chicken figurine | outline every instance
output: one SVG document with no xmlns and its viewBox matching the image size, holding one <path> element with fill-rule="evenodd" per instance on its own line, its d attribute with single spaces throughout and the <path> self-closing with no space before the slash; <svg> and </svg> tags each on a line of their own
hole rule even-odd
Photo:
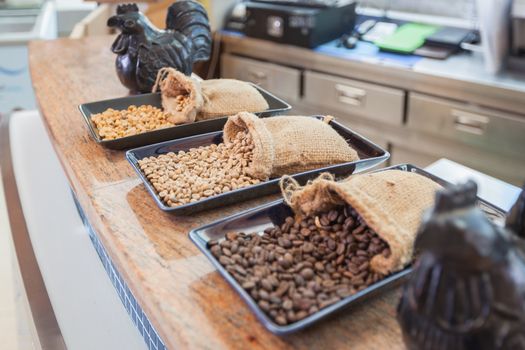
<svg viewBox="0 0 525 350">
<path fill-rule="evenodd" d="M 477 185 L 471 181 L 464 184 L 451 187 L 438 193 L 434 207 L 423 217 L 415 247 L 419 254 L 411 277 L 405 286 L 398 310 L 398 319 L 403 332 L 405 343 L 410 350 L 491 350 L 495 349 L 516 350 L 525 349 L 525 243 L 524 239 L 525 195 L 523 191 L 507 218 L 505 227 L 498 226 L 491 222 L 477 206 Z"/>
<path fill-rule="evenodd" d="M 194 62 L 208 60 L 211 52 L 212 38 L 207 13 L 203 6 L 195 1 L 181 0 L 172 4 L 167 10 L 166 30 L 161 30 L 155 27 L 139 10 L 136 4 L 117 5 L 117 14 L 108 19 L 107 26 L 116 28 L 121 31 L 111 48 L 112 52 L 117 54 L 116 65 L 118 76 L 122 84 L 134 92 L 150 92 L 155 82 L 158 70 L 164 67 L 172 67 L 187 75 L 191 74 Z"/>
</svg>

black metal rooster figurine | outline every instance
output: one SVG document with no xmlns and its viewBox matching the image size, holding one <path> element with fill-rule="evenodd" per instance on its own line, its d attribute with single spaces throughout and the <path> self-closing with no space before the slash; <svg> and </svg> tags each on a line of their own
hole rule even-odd
<svg viewBox="0 0 525 350">
<path fill-rule="evenodd" d="M 186 0 L 180 0 L 171 5 L 168 9 L 166 24 L 166 30 L 159 30 L 139 11 L 136 4 L 121 5 L 117 6 L 117 15 L 110 17 L 107 22 L 108 26 L 118 28 L 121 32 L 116 39 L 111 48 L 113 53 L 117 54 L 116 63 L 117 72 L 121 83 L 134 92 L 151 92 L 159 69 L 165 67 L 173 67 L 187 75 L 191 74 L 194 62 L 208 60 L 210 55 L 212 42 L 210 28 L 206 11 L 198 2 Z"/>
<path fill-rule="evenodd" d="M 487 350 L 500 349 L 525 350 L 525 243 L 523 239 L 525 210 L 525 191 L 521 195 L 508 216 L 505 229 L 490 222 L 476 205 L 477 186 L 473 181 L 465 184 L 449 188 L 437 194 L 435 207 L 423 218 L 415 248 L 420 252 L 412 276 L 406 285 L 398 309 L 398 317 L 407 347 L 412 350 Z"/>
</svg>

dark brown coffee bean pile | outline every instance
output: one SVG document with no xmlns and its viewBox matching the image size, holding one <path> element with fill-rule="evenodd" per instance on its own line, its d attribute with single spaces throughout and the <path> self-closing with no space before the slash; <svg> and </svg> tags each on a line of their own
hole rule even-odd
<svg viewBox="0 0 525 350">
<path fill-rule="evenodd" d="M 388 245 L 363 223 L 354 210 L 349 207 L 343 207 L 317 216 L 298 221 L 288 216 L 282 225 L 266 229 L 263 234 L 228 233 L 223 241 L 209 241 L 209 247 L 212 253 L 226 269 L 256 301 L 261 309 L 267 313 L 278 325 L 285 325 L 298 321 L 380 280 L 384 277 L 370 270 L 370 261 L 373 256 L 381 254 L 387 257 L 391 254 Z"/>
</svg>

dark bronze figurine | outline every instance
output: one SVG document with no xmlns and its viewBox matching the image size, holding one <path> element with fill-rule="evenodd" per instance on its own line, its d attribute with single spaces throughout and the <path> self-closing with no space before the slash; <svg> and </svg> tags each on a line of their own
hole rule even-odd
<svg viewBox="0 0 525 350">
<path fill-rule="evenodd" d="M 437 194 L 435 207 L 423 217 L 416 243 L 416 250 L 420 253 L 411 276 L 405 287 L 398 309 L 398 317 L 407 347 L 412 350 L 462 350 L 525 349 L 525 243 L 523 239 L 525 211 L 525 193 L 521 194 L 508 217 L 505 227 L 500 227 L 491 222 L 476 205 L 477 186 L 473 181 L 443 190 Z"/>
<path fill-rule="evenodd" d="M 524 216 L 525 210 L 525 185 L 524 188 L 516 202 L 509 212 L 506 222 L 506 227 L 520 237 L 525 240 L 525 214 Z"/>
<path fill-rule="evenodd" d="M 121 5 L 117 6 L 117 15 L 110 17 L 107 22 L 108 26 L 117 28 L 121 31 L 112 46 L 112 52 L 117 53 L 116 68 L 120 81 L 133 92 L 151 92 L 159 69 L 165 67 L 173 67 L 187 75 L 191 74 L 194 62 L 208 60 L 211 52 L 212 39 L 206 10 L 197 1 L 181 0 L 171 5 L 168 9 L 166 24 L 166 30 L 159 30 L 139 11 L 136 4 Z"/>
</svg>

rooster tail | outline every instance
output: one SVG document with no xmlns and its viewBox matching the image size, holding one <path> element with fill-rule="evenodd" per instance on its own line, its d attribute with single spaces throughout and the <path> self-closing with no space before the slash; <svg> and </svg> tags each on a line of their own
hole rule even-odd
<svg viewBox="0 0 525 350">
<path fill-rule="evenodd" d="M 203 6 L 199 2 L 188 0 L 181 0 L 172 4 L 168 9 L 166 21 L 166 28 L 179 32 L 187 37 L 190 41 L 192 45 L 191 51 L 193 61 L 204 61 L 209 59 L 211 53 L 212 39 L 207 13 Z"/>
</svg>

